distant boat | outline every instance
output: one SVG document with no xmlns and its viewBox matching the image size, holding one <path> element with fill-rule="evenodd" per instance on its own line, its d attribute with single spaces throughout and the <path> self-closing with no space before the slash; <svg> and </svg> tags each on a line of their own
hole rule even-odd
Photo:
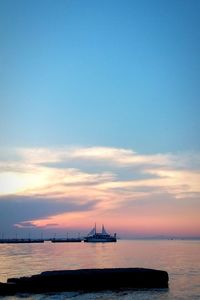
<svg viewBox="0 0 200 300">
<path fill-rule="evenodd" d="M 102 224 L 102 229 L 101 233 L 97 233 L 96 228 L 96 223 L 93 229 L 92 229 L 84 239 L 84 242 L 95 242 L 93 243 L 100 242 L 115 242 L 117 241 L 116 234 L 116 232 L 113 237 L 112 235 L 111 237 L 111 235 L 107 233 L 103 225 Z"/>
</svg>

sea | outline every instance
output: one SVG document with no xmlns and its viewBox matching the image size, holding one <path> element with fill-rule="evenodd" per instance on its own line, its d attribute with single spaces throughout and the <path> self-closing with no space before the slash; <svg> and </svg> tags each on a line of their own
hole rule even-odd
<svg viewBox="0 0 200 300">
<path fill-rule="evenodd" d="M 136 267 L 153 268 L 167 271 L 169 275 L 169 289 L 137 290 L 126 290 L 95 292 L 90 293 L 76 292 L 54 293 L 33 295 L 27 294 L 20 294 L 16 296 L 2 297 L 2 299 L 12 300 L 17 299 L 31 299 L 35 300 L 54 299 L 93 300 L 91 299 L 106 300 L 117 299 L 128 300 L 132 299 L 137 300 L 147 300 L 151 299 L 170 300 L 186 300 L 190 299 L 195 300 L 200 299 L 200 240 L 177 240 L 120 240 L 115 243 L 56 243 L 46 242 L 43 244 L 0 244 L 0 282 L 6 282 L 7 278 L 24 276 L 37 274 L 43 271 L 54 270 L 92 268 L 97 268 Z"/>
</svg>

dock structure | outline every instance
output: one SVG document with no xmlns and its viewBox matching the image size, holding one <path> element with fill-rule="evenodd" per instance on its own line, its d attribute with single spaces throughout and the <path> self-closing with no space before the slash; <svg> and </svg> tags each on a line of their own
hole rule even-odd
<svg viewBox="0 0 200 300">
<path fill-rule="evenodd" d="M 82 239 L 80 238 L 55 238 L 51 239 L 51 242 L 54 243 L 71 243 L 82 242 Z"/>
<path fill-rule="evenodd" d="M 71 270 L 49 271 L 40 273 L 40 274 L 29 277 L 13 278 L 8 279 L 6 283 L 0 283 L 0 295 L 13 295 L 19 293 L 44 293 L 53 292 L 76 291 L 87 291 L 114 290 L 135 288 L 139 289 L 143 288 L 147 289 L 156 288 L 168 288 L 168 273 L 165 271 L 141 268 L 109 268 L 105 269 L 89 269 Z"/>
<path fill-rule="evenodd" d="M 22 244 L 27 243 L 44 243 L 44 239 L 34 239 L 26 238 L 28 239 L 20 238 L 22 239 L 18 238 L 12 238 L 14 239 L 10 238 L 12 239 L 0 239 L 0 244 L 17 244 L 21 243 L 19 244 L 24 243 Z"/>
</svg>

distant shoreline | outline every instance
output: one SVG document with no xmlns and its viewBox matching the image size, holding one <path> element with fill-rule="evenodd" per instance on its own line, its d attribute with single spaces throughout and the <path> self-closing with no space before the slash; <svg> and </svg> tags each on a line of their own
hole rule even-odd
<svg viewBox="0 0 200 300">
<path fill-rule="evenodd" d="M 200 237 L 156 237 L 144 237 L 124 238 L 119 237 L 118 240 L 119 242 L 120 240 L 127 241 L 200 241 Z M 3 238 L 5 239 L 0 239 L 0 244 L 20 244 L 37 243 L 52 242 L 53 244 L 55 243 L 51 241 L 53 240 L 49 238 L 40 239 L 36 238 L 29 239 L 23 238 L 15 239 L 17 238 Z M 76 242 L 76 238 L 69 239 L 61 238 L 58 241 L 63 240 L 63 243 L 72 243 Z M 83 239 L 77 239 L 78 243 L 79 242 L 83 241 Z"/>
</svg>

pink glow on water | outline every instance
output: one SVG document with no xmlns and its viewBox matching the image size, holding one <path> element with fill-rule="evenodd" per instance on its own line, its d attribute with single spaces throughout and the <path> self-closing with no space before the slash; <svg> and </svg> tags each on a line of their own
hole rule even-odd
<svg viewBox="0 0 200 300">
<path fill-rule="evenodd" d="M 140 267 L 161 269 L 168 271 L 170 280 L 169 285 L 170 287 L 160 299 L 197 299 L 200 292 L 199 282 L 200 272 L 200 262 L 199 258 L 200 248 L 200 241 L 176 240 L 134 240 L 130 241 L 120 240 L 116 243 L 99 244 L 79 243 L 72 243 L 56 244 L 49 242 L 42 244 L 21 244 L 10 245 L 0 244 L 0 282 L 4 281 L 8 278 L 12 277 L 25 276 L 39 273 L 43 271 L 65 269 L 98 268 L 131 267 Z"/>
</svg>

